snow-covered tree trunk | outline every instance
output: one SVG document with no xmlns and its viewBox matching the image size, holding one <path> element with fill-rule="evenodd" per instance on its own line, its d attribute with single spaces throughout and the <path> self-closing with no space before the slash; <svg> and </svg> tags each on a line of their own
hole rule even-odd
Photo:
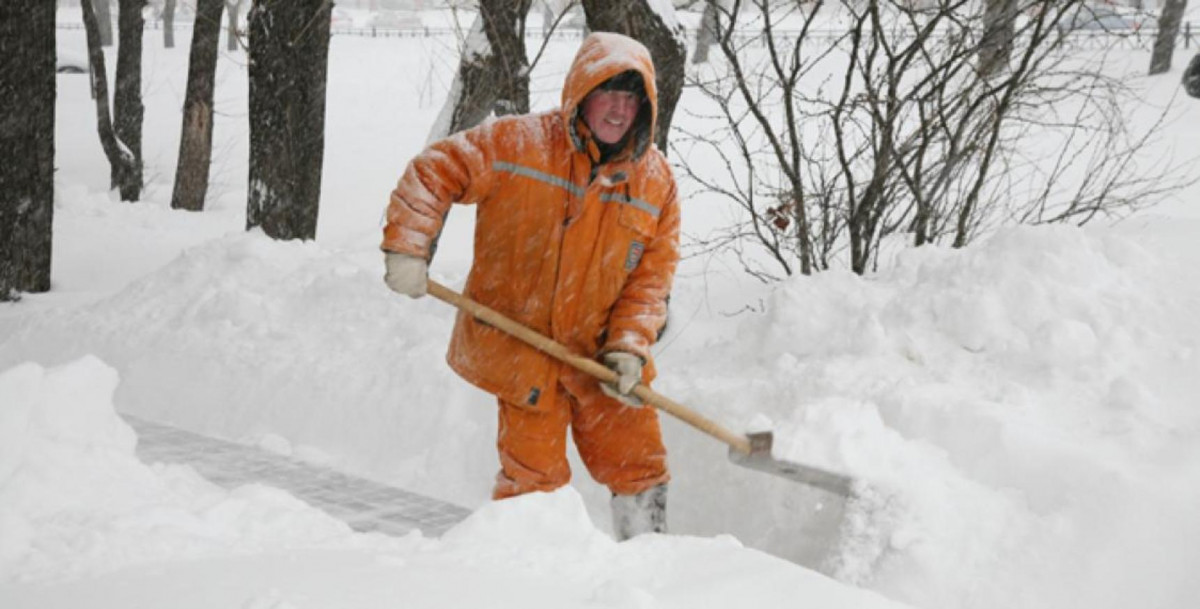
<svg viewBox="0 0 1200 609">
<path fill-rule="evenodd" d="M 117 164 L 112 167 L 112 186 L 119 189 L 122 201 L 139 201 L 143 182 L 142 131 L 144 112 L 141 90 L 141 70 L 143 43 L 144 21 L 142 12 L 146 0 L 119 0 L 118 33 L 119 40 L 116 75 L 113 100 L 113 127 L 117 139 L 123 143 L 132 156 L 134 162 Z"/>
<path fill-rule="evenodd" d="M 1161 7 L 1161 12 L 1158 24 L 1158 31 L 1152 53 L 1149 74 L 1154 75 L 1166 72 L 1170 70 L 1175 43 L 1183 16 L 1187 6 L 1187 0 L 1165 0 Z"/>
<path fill-rule="evenodd" d="M 174 17 L 176 4 L 176 0 L 165 0 L 162 12 L 162 24 L 164 39 L 164 48 L 174 48 Z M 195 18 L 199 19 L 198 13 Z"/>
<path fill-rule="evenodd" d="M 88 46 L 92 97 L 95 101 L 97 113 L 97 126 L 102 147 L 109 162 L 114 181 L 110 186 L 117 187 L 116 177 L 137 175 L 140 179 L 141 172 L 134 166 L 140 163 L 140 158 L 135 156 L 132 149 L 120 140 L 115 130 L 109 103 L 107 76 L 107 70 L 100 38 L 100 28 L 94 8 L 93 0 L 82 0 L 81 5 Z"/>
<path fill-rule="evenodd" d="M 256 0 L 249 12 L 249 109 L 250 133 L 249 190 L 247 213 L 247 228 L 261 227 L 267 235 L 277 239 L 313 239 L 316 235 L 322 172 L 329 40 L 332 3 L 328 0 Z"/>
<path fill-rule="evenodd" d="M 531 0 L 480 0 L 480 11 L 464 43 L 456 76 L 445 104 L 428 136 L 430 142 L 480 123 L 494 112 L 498 115 L 527 113 L 529 109 L 529 68 L 523 36 L 526 16 L 530 8 Z"/>
<path fill-rule="evenodd" d="M 171 204 L 173 208 L 199 211 L 203 209 L 208 185 L 213 125 L 213 104 L 215 71 L 217 62 L 223 0 L 198 0 L 197 4 L 189 62 L 188 82 L 183 112 L 179 155 Z"/>
<path fill-rule="evenodd" d="M 590 31 L 604 31 L 620 33 L 638 40 L 647 47 L 652 56 L 657 73 L 658 107 L 658 119 L 655 143 L 665 155 L 673 112 L 682 92 L 687 52 L 684 31 L 670 3 L 651 0 L 631 0 L 627 2 L 613 2 L 609 0 L 582 0 Z"/>
<path fill-rule="evenodd" d="M 44 292 L 50 289 L 56 82 L 56 36 L 54 4 L 43 0 L 5 0 L 0 7 L 0 301 L 14 300 L 22 292 Z"/>
</svg>

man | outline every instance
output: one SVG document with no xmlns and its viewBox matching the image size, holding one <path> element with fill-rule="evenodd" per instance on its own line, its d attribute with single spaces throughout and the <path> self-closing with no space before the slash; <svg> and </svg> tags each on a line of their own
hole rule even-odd
<svg viewBox="0 0 1200 609">
<path fill-rule="evenodd" d="M 437 142 L 411 161 L 391 197 L 383 239 L 388 287 L 413 298 L 425 295 L 430 248 L 452 202 L 476 203 L 475 259 L 464 290 L 468 296 L 568 346 L 575 353 L 594 356 L 620 376 L 615 386 L 604 385 L 464 313 L 459 313 L 446 360 L 462 378 L 499 398 L 498 448 L 501 465 L 492 494 L 495 499 L 558 488 L 571 479 L 565 450 L 568 427 L 590 475 L 612 491 L 614 531 L 622 540 L 644 532 L 665 532 L 667 465 L 656 412 L 629 393 L 637 383 L 648 383 L 656 376 L 649 349 L 666 320 L 668 295 L 678 258 L 680 212 L 675 182 L 664 156 L 652 145 L 657 109 L 654 69 L 648 50 L 633 39 L 610 33 L 594 33 L 584 40 L 564 83 L 561 108 L 550 112 L 502 118 Z"/>
</svg>

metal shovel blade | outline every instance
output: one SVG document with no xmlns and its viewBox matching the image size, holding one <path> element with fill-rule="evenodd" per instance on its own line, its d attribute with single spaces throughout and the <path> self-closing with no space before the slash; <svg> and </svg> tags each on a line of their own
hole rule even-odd
<svg viewBox="0 0 1200 609">
<path fill-rule="evenodd" d="M 851 497 L 853 493 L 852 479 L 844 475 L 817 467 L 778 460 L 772 457 L 773 434 L 769 431 L 746 434 L 750 444 L 750 452 L 743 452 L 731 446 L 729 450 L 729 457 L 732 462 L 738 465 L 815 487 L 845 498 Z"/>
</svg>

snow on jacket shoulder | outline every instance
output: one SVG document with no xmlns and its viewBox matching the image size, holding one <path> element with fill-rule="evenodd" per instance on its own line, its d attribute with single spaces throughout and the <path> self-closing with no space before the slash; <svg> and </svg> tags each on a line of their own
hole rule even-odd
<svg viewBox="0 0 1200 609">
<path fill-rule="evenodd" d="M 653 68 L 648 51 L 635 41 L 615 34 L 593 34 L 585 40 L 565 81 L 562 108 L 544 113 L 501 118 L 437 142 L 411 161 L 391 196 L 383 242 L 384 250 L 426 257 L 452 202 L 476 204 L 475 259 L 464 290 L 468 296 L 564 344 L 580 355 L 591 357 L 612 349 L 638 354 L 648 362 L 643 378 L 648 383 L 655 375 L 649 348 L 666 319 L 666 302 L 678 258 L 680 213 L 674 178 L 663 155 L 651 143 L 657 109 Z M 512 403 L 534 406 L 561 376 L 567 385 L 590 382 L 566 370 L 548 356 L 460 312 L 451 341 L 447 362 L 466 380 Z M 595 167 L 596 149 L 577 111 L 585 96 L 600 83 L 628 69 L 641 72 L 649 99 L 622 151 L 610 161 Z"/>
</svg>

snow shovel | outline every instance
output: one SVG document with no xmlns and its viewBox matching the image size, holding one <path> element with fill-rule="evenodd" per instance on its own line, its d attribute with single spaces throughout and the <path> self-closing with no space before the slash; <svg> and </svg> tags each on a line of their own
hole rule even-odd
<svg viewBox="0 0 1200 609">
<path fill-rule="evenodd" d="M 853 492 L 851 479 L 841 474 L 812 466 L 778 460 L 772 457 L 773 432 L 759 432 L 746 435 L 736 433 L 691 409 L 660 394 L 639 383 L 632 391 L 635 396 L 691 426 L 729 445 L 729 458 L 735 464 L 815 487 L 844 498 L 849 498 Z M 597 361 L 574 354 L 567 347 L 484 306 L 430 279 L 427 284 L 429 294 L 603 382 L 616 383 L 617 374 Z"/>
</svg>

